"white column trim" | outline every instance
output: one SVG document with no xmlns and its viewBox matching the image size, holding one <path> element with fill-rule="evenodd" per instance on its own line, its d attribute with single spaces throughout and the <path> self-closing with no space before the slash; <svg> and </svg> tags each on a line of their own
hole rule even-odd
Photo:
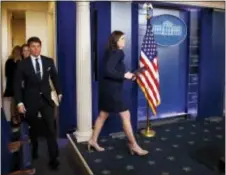
<svg viewBox="0 0 226 175">
<path fill-rule="evenodd" d="M 87 1 L 76 2 L 76 90 L 77 100 L 76 104 L 77 108 L 77 129 L 74 135 L 78 142 L 84 142 L 89 140 L 91 136 L 92 132 L 92 90 L 91 67 L 91 45 L 90 22 L 90 3 Z"/>
</svg>

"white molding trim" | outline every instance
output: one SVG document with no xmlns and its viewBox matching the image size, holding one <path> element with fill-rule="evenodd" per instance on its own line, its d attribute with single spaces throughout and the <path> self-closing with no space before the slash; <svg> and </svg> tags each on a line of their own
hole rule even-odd
<svg viewBox="0 0 226 175">
<path fill-rule="evenodd" d="M 66 134 L 66 135 L 68 139 L 75 151 L 78 156 L 82 162 L 89 174 L 90 175 L 94 175 L 94 174 L 88 165 L 86 161 L 82 155 L 74 142 L 69 134 Z"/>
</svg>

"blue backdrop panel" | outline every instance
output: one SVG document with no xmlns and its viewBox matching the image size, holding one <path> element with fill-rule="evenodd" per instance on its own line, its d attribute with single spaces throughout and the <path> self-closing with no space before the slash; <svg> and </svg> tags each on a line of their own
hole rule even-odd
<svg viewBox="0 0 226 175">
<path fill-rule="evenodd" d="M 98 85 L 100 77 L 100 71 L 102 67 L 103 58 L 104 54 L 104 50 L 106 47 L 107 41 L 109 36 L 111 32 L 111 2 L 91 2 L 91 29 L 92 47 L 92 51 L 97 53 L 96 55 L 97 57 L 95 61 L 97 61 L 97 66 L 95 71 L 97 71 L 97 80 L 93 75 L 92 86 L 93 86 L 92 91 L 92 96 L 93 98 L 92 102 L 93 112 L 93 125 L 97 116 L 99 111 L 98 110 Z M 101 135 L 105 135 L 109 133 L 110 132 L 109 127 L 110 126 L 104 126 L 103 131 L 102 129 Z M 93 68 L 95 63 L 94 60 L 94 55 L 92 55 L 93 64 Z M 96 38 L 96 43 L 93 43 L 93 38 Z M 94 11 L 96 11 L 96 18 L 95 20 Z M 94 49 L 95 44 L 98 46 Z M 109 123 L 107 119 L 106 124 L 106 125 Z M 96 24 L 93 22 L 97 22 Z M 96 32 L 95 30 L 96 27 Z"/>
<path fill-rule="evenodd" d="M 60 81 L 62 86 L 63 98 L 60 106 L 59 113 L 59 128 L 61 137 L 65 137 L 65 134 L 70 130 L 74 129 L 76 126 L 76 93 L 75 95 L 76 89 L 76 78 L 75 74 L 76 70 L 75 64 L 76 62 L 75 58 L 76 54 L 75 52 L 76 44 L 76 7 L 75 2 L 71 1 L 57 1 L 56 6 L 57 4 L 57 52 L 58 68 Z"/>
<path fill-rule="evenodd" d="M 212 116 L 219 116 L 223 115 L 224 93 L 224 88 L 225 76 L 224 72 L 225 68 L 225 43 L 224 39 L 225 35 L 225 21 L 224 17 L 225 13 L 211 10 L 212 9 L 203 9 L 201 13 L 201 44 L 200 57 L 201 55 L 200 62 L 200 75 L 199 104 L 198 117 L 201 118 Z"/>
<path fill-rule="evenodd" d="M 167 116 L 183 113 L 185 112 L 186 108 L 187 73 L 188 47 L 188 42 L 187 37 L 183 42 L 178 45 L 167 47 L 158 46 L 159 69 L 160 77 L 160 89 L 161 103 L 157 110 L 158 115 L 157 118 L 163 118 Z M 173 15 L 180 18 L 184 21 L 187 26 L 188 23 L 188 13 L 185 11 L 176 10 L 168 9 L 163 9 L 156 7 L 154 9 L 154 16 L 165 14 Z M 146 29 L 146 14 L 141 3 L 139 6 L 139 51 L 138 56 L 140 53 L 141 46 Z M 141 90 L 138 88 L 138 120 L 142 120 L 146 119 L 146 100 Z M 156 118 L 152 116 L 151 118 Z"/>
</svg>

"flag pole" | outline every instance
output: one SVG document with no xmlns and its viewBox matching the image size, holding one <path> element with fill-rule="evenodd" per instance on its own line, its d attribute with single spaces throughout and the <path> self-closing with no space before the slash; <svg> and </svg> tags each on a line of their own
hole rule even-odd
<svg viewBox="0 0 226 175">
<path fill-rule="evenodd" d="M 146 120 L 146 128 L 145 128 L 141 130 L 141 134 L 146 137 L 153 137 L 157 134 L 156 133 L 155 131 L 151 129 L 150 117 L 149 104 L 147 100 L 147 104 L 146 109 L 147 109 L 146 114 L 147 119 Z"/>
<path fill-rule="evenodd" d="M 150 110 L 149 104 L 147 99 L 146 106 L 146 118 L 147 116 L 146 123 L 146 128 L 145 128 L 141 130 L 141 134 L 146 137 L 153 137 L 157 134 L 156 133 L 155 131 L 151 129 L 150 116 L 150 112 L 149 108 Z M 150 18 L 152 17 L 149 15 L 149 10 L 154 8 L 152 6 L 150 3 L 145 3 L 143 7 L 146 9 L 147 15 L 147 21 Z"/>
</svg>

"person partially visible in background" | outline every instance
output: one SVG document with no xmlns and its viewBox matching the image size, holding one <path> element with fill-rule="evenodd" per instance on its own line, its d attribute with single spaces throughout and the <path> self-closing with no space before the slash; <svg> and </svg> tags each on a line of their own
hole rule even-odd
<svg viewBox="0 0 226 175">
<path fill-rule="evenodd" d="M 22 59 L 25 59 L 30 57 L 30 50 L 29 45 L 25 43 L 25 45 L 24 43 L 21 47 L 21 55 Z M 24 90 L 24 82 L 22 82 L 22 85 L 21 85 Z"/>
<path fill-rule="evenodd" d="M 17 123 L 15 119 L 16 119 L 16 106 L 14 100 L 14 93 L 13 89 L 14 85 L 14 76 L 19 60 L 20 62 L 22 58 L 21 55 L 21 47 L 17 45 L 17 46 L 14 47 L 11 53 L 11 54 L 7 60 L 5 64 L 5 71 L 6 83 L 6 87 L 4 93 L 4 98 L 5 102 L 9 103 L 10 108 L 10 112 L 8 112 L 8 115 L 10 116 L 7 116 L 9 121 L 12 121 L 12 124 L 16 124 Z M 9 108 L 5 106 L 5 110 L 7 108 Z"/>
<path fill-rule="evenodd" d="M 23 44 L 21 47 L 21 53 L 22 59 L 28 58 L 30 55 L 30 49 L 28 45 L 29 44 Z"/>
</svg>

